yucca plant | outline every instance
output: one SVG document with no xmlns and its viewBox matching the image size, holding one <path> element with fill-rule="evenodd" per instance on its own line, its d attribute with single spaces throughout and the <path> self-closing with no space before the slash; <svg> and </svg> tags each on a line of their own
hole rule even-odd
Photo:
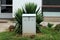
<svg viewBox="0 0 60 40">
<path fill-rule="evenodd" d="M 30 14 L 37 13 L 38 12 L 40 8 L 39 7 L 37 11 L 36 8 L 37 10 L 37 4 L 31 3 L 27 3 L 29 4 L 25 4 L 25 9 L 24 13 Z M 24 9 L 23 8 L 23 10 L 24 10 Z"/>
<path fill-rule="evenodd" d="M 15 26 L 16 28 L 15 28 L 15 32 L 19 34 L 22 34 L 22 15 L 23 13 L 28 13 L 28 14 L 31 14 L 31 13 L 36 13 L 36 24 L 37 26 L 36 26 L 36 31 L 40 32 L 39 23 L 41 23 L 43 21 L 43 16 L 42 16 L 42 13 L 38 13 L 39 12 L 40 8 L 37 9 L 37 5 L 33 3 L 28 3 L 28 4 L 25 4 L 25 10 L 22 8 L 22 10 L 21 9 L 18 9 L 18 11 L 16 12 L 16 14 L 15 14 L 15 19 L 16 19 L 16 26 Z M 37 10 L 36 9 L 37 9 Z"/>
<path fill-rule="evenodd" d="M 23 33 L 22 32 L 22 15 L 23 11 L 20 9 L 19 8 L 15 15 L 16 24 L 15 27 L 15 32 L 19 34 Z"/>
<path fill-rule="evenodd" d="M 34 14 L 32 13 L 36 14 L 36 32 L 40 32 L 40 25 L 39 22 L 40 24 L 43 20 L 43 18 L 42 13 L 39 13 L 40 8 L 37 9 L 37 4 L 31 3 L 27 3 L 29 4 L 25 4 L 25 12 L 23 13 Z M 24 10 L 23 9 L 23 11 L 24 11 Z"/>
<path fill-rule="evenodd" d="M 43 20 L 43 18 L 42 13 L 38 14 L 40 13 L 36 14 L 36 31 L 37 33 L 41 32 L 40 29 L 40 24 Z"/>
<path fill-rule="evenodd" d="M 42 13 L 38 14 L 40 13 L 36 14 L 36 23 L 38 24 L 42 22 L 43 20 L 43 18 Z"/>
</svg>

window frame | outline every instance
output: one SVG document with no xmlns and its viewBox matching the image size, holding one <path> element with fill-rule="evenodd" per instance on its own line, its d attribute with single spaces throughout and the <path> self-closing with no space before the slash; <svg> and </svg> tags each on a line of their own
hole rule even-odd
<svg viewBox="0 0 60 40">
<path fill-rule="evenodd" d="M 60 0 L 42 0 L 43 5 L 60 5 Z"/>
<path fill-rule="evenodd" d="M 60 12 L 60 7 L 56 8 L 58 7 L 43 7 L 43 12 Z"/>
<path fill-rule="evenodd" d="M 12 2 L 14 1 L 11 0 L 11 4 L 10 4 L 6 2 L 6 4 L 4 2 L 3 4 L 1 0 L 1 4 L 3 5 L 12 5 Z"/>
<path fill-rule="evenodd" d="M 57 1 L 54 2 L 53 4 L 46 4 L 50 2 L 51 3 L 53 1 L 51 0 L 51 2 L 50 2 L 50 0 L 47 1 L 47 0 L 42 0 L 42 10 L 43 12 L 60 12 L 59 8 L 60 9 L 60 5 L 59 5 L 60 3 L 59 4 L 58 3 L 57 4 L 55 2 Z M 46 3 L 46 2 L 48 2 Z M 50 8 L 52 8 L 50 9 Z M 57 2 L 58 2 L 58 1 Z M 45 4 L 44 4 L 45 3 Z M 54 3 L 55 3 L 55 4 Z M 56 5 L 55 4 L 56 4 Z M 55 9 L 55 10 L 54 9 Z M 57 9 L 57 10 L 56 10 Z M 45 11 L 44 11 L 45 10 Z"/>
<path fill-rule="evenodd" d="M 12 8 L 12 12 L 10 13 L 13 13 L 13 0 L 12 0 L 12 4 L 1 4 L 1 9 L 2 11 L 2 6 L 11 6 Z M 7 13 L 9 13 L 8 11 Z M 2 13 L 2 12 L 1 11 L 1 13 Z"/>
</svg>

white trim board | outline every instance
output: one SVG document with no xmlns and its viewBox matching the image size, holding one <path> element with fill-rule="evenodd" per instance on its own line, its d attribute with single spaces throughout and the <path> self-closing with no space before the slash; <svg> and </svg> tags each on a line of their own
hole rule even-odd
<svg viewBox="0 0 60 40">
<path fill-rule="evenodd" d="M 46 16 L 54 16 L 59 17 L 60 16 L 60 12 L 43 12 L 43 15 Z"/>
<path fill-rule="evenodd" d="M 12 15 L 12 13 L 0 13 L 0 18 L 13 18 Z"/>
</svg>

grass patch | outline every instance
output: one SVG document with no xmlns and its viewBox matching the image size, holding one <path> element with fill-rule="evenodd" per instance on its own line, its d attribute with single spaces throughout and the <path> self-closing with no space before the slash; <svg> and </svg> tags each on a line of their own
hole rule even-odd
<svg viewBox="0 0 60 40">
<path fill-rule="evenodd" d="M 38 34 L 37 32 L 37 35 L 32 39 L 30 37 L 26 37 L 18 36 L 13 32 L 4 32 L 0 33 L 0 40 L 56 40 L 60 40 L 60 32 L 56 31 L 52 28 L 48 28 L 42 27 L 40 28 L 41 32 L 41 33 Z"/>
</svg>

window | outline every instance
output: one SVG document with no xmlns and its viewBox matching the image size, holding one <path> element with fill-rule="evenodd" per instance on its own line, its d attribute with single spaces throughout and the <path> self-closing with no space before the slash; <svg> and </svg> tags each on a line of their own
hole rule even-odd
<svg viewBox="0 0 60 40">
<path fill-rule="evenodd" d="M 43 5 L 60 5 L 60 0 L 43 0 Z"/>
<path fill-rule="evenodd" d="M 1 0 L 1 13 L 12 13 L 12 0 Z"/>
<path fill-rule="evenodd" d="M 60 0 L 43 0 L 43 11 L 46 12 L 60 12 Z"/>
<path fill-rule="evenodd" d="M 1 6 L 1 12 L 4 13 L 11 13 L 12 11 L 12 6 Z"/>
<path fill-rule="evenodd" d="M 58 7 L 54 8 L 56 7 L 43 7 L 43 11 L 46 12 L 60 12 L 60 7 L 56 8 Z"/>
<path fill-rule="evenodd" d="M 12 4 L 12 0 L 1 0 L 1 4 Z"/>
</svg>

